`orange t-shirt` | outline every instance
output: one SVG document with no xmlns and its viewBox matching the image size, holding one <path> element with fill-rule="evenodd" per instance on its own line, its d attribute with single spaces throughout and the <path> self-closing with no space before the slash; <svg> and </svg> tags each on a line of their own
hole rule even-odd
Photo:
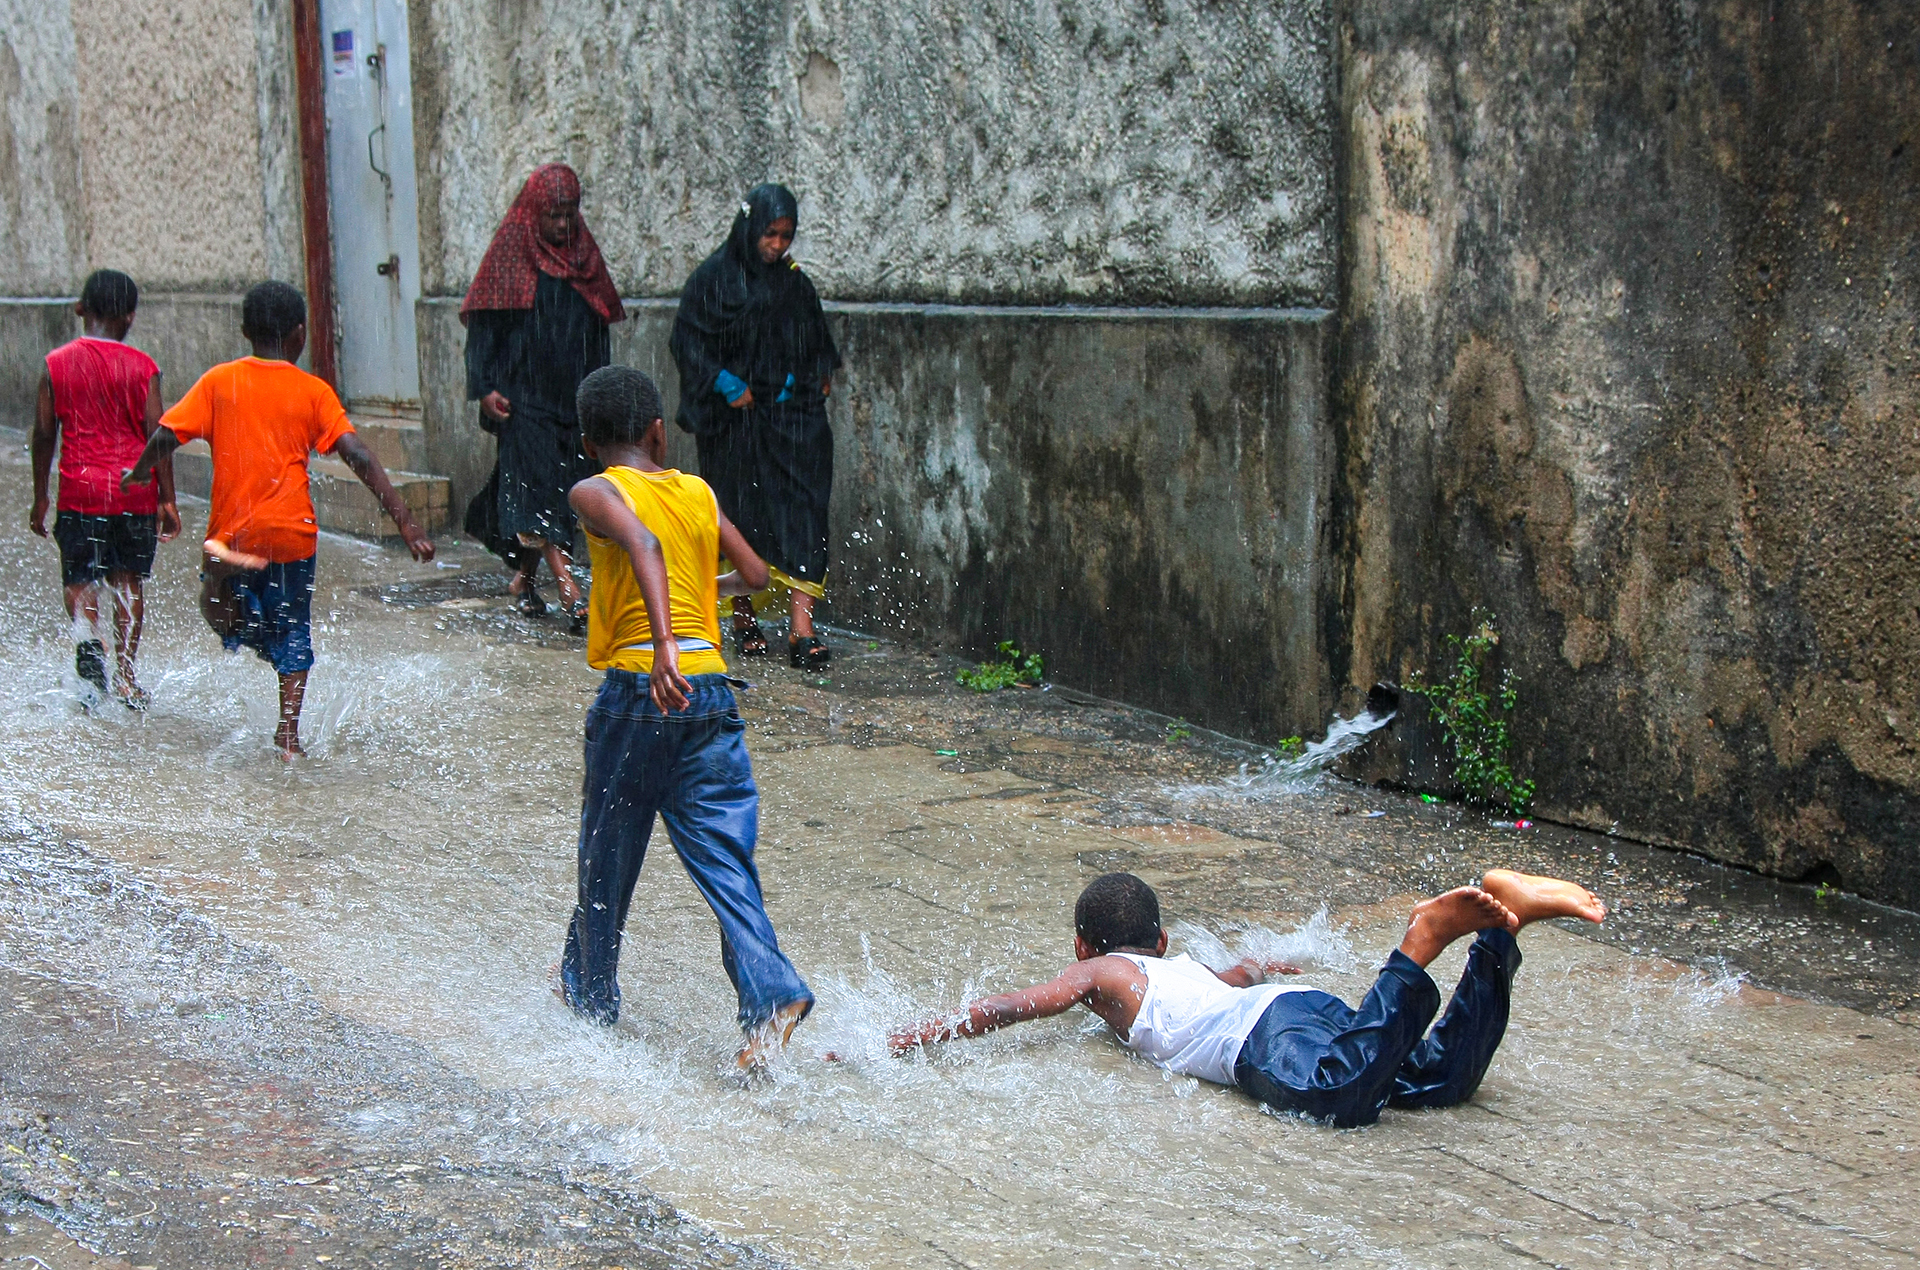
<svg viewBox="0 0 1920 1270">
<path fill-rule="evenodd" d="M 306 468 L 309 452 L 329 453 L 354 428 L 331 386 L 289 362 L 248 357 L 212 367 L 160 420 L 183 442 L 205 438 L 212 452 L 213 477 L 207 537 L 220 539 L 236 550 L 282 563 L 305 559 L 316 553 L 317 527 Z"/>
</svg>

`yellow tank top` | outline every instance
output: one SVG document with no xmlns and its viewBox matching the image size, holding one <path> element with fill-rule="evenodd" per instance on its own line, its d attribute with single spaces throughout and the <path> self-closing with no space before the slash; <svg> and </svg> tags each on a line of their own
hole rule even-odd
<svg viewBox="0 0 1920 1270">
<path fill-rule="evenodd" d="M 667 569 L 673 635 L 681 642 L 679 668 L 684 675 L 726 672 L 721 652 L 717 578 L 719 558 L 717 501 L 702 479 L 670 469 L 651 473 L 616 465 L 600 474 L 621 493 L 627 505 L 660 542 Z M 618 542 L 587 534 L 592 572 L 587 654 L 590 667 L 650 673 L 653 661 L 652 649 L 635 647 L 653 639 L 642 594 L 627 552 Z M 699 651 L 684 646 L 687 640 L 704 640 L 711 648 Z"/>
</svg>

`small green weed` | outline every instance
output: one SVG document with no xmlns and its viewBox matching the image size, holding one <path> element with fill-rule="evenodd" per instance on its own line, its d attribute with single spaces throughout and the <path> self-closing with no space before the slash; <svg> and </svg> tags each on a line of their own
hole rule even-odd
<svg viewBox="0 0 1920 1270">
<path fill-rule="evenodd" d="M 1814 889 L 1814 897 L 1817 903 L 1826 904 L 1837 892 L 1837 888 L 1824 881 L 1817 884 Z"/>
<path fill-rule="evenodd" d="M 1024 653 L 1011 641 L 1001 641 L 997 646 L 998 659 L 981 663 L 972 669 L 959 671 L 956 682 L 977 692 L 992 692 L 1018 684 L 1038 684 L 1043 676 L 1043 661 L 1039 654 Z"/>
<path fill-rule="evenodd" d="M 1193 734 L 1191 728 L 1183 717 L 1167 725 L 1165 737 L 1166 743 L 1171 744 L 1182 742 L 1191 738 Z"/>
<path fill-rule="evenodd" d="M 1535 792 L 1535 781 L 1516 778 L 1509 764 L 1511 745 L 1510 718 L 1517 705 L 1517 680 L 1510 668 L 1503 672 L 1496 691 L 1489 692 L 1483 683 L 1488 656 L 1499 643 L 1499 634 L 1491 616 L 1475 610 L 1476 628 L 1467 636 L 1446 635 L 1445 641 L 1453 656 L 1452 672 L 1443 680 L 1431 683 L 1416 671 L 1405 686 L 1427 700 L 1454 756 L 1454 776 L 1471 803 L 1525 810 Z"/>
<path fill-rule="evenodd" d="M 1306 744 L 1301 736 L 1295 735 L 1283 739 L 1277 744 L 1275 752 L 1277 757 L 1283 760 L 1290 761 L 1302 756 L 1306 748 Z"/>
</svg>

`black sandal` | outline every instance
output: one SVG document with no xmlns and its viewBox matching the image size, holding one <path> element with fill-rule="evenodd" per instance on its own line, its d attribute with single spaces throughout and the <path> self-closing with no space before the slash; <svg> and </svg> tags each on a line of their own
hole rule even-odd
<svg viewBox="0 0 1920 1270">
<path fill-rule="evenodd" d="M 521 614 L 529 618 L 541 618 L 547 615 L 550 608 L 539 594 L 532 578 L 527 577 L 522 590 L 516 598 L 516 607 Z"/>
<path fill-rule="evenodd" d="M 812 671 L 824 670 L 832 660 L 831 650 L 813 634 L 789 639 L 789 654 L 791 667 Z"/>
<path fill-rule="evenodd" d="M 769 646 L 763 630 L 755 617 L 736 613 L 732 618 L 733 633 L 738 654 L 744 657 L 767 655 Z"/>
<path fill-rule="evenodd" d="M 589 605 L 587 600 L 583 598 L 577 602 L 569 614 L 569 624 L 568 633 L 572 636 L 583 636 L 587 633 L 589 614 Z"/>
</svg>

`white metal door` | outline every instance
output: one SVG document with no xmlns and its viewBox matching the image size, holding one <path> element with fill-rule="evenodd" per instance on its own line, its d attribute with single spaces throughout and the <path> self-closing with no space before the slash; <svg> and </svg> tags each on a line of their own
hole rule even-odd
<svg viewBox="0 0 1920 1270">
<path fill-rule="evenodd" d="M 341 395 L 350 402 L 377 409 L 416 407 L 420 395 L 414 304 L 419 295 L 419 259 L 406 0 L 323 0 L 321 14 L 327 66 L 328 175 L 340 341 Z"/>
</svg>

